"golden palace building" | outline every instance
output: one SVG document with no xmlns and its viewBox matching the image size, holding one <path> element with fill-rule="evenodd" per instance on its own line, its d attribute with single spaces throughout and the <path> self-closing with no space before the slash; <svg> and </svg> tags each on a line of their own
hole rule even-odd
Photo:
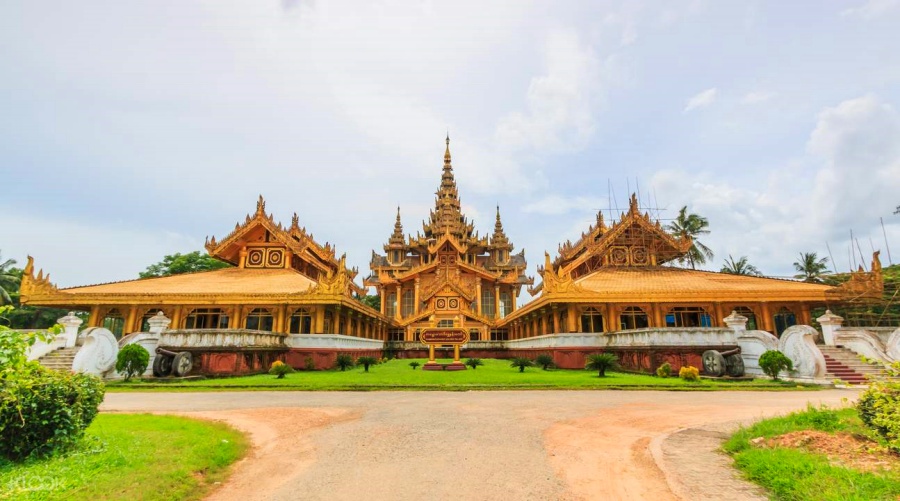
<svg viewBox="0 0 900 501">
<path fill-rule="evenodd" d="M 563 366 L 578 366 L 597 345 L 579 347 L 572 335 L 608 336 L 614 333 L 675 332 L 701 340 L 685 348 L 695 355 L 710 346 L 702 341 L 705 330 L 722 329 L 725 317 L 734 312 L 747 320 L 747 329 L 779 334 L 794 324 L 810 324 L 811 310 L 841 298 L 843 289 L 803 282 L 693 270 L 671 266 L 688 252 L 693 242 L 672 236 L 631 198 L 627 212 L 608 226 L 601 213 L 578 241 L 561 244 L 555 259 L 546 253 L 538 284 L 526 275 L 525 251 L 518 252 L 504 230 L 498 206 L 493 232 L 481 236 L 462 212 L 451 160 L 448 137 L 434 208 L 415 236 L 404 234 L 399 207 L 394 227 L 381 253 L 372 252 L 369 275 L 358 286 L 356 269 L 350 269 L 330 244 L 320 245 L 295 216 L 286 228 L 267 214 L 262 196 L 255 209 L 223 239 L 209 238 L 205 246 L 211 256 L 234 266 L 214 271 L 59 289 L 29 259 L 21 283 L 22 304 L 59 307 L 90 312 L 88 326 L 106 326 L 117 335 L 146 331 L 149 320 L 160 312 L 171 321 L 170 331 L 194 335 L 211 332 L 277 336 L 267 344 L 266 355 L 240 362 L 243 349 L 218 345 L 220 338 L 208 338 L 202 350 L 219 355 L 203 355 L 199 371 L 218 373 L 260 371 L 274 356 L 297 366 L 328 367 L 338 352 L 381 354 L 386 345 L 410 356 L 422 354 L 418 334 L 427 327 L 464 327 L 471 337 L 466 349 L 473 356 L 503 357 L 551 350 Z M 882 282 L 875 262 L 871 273 L 855 277 L 845 288 L 869 294 Z M 378 311 L 358 299 L 373 287 L 380 299 Z M 536 298 L 518 307 L 524 289 Z M 563 348 L 554 339 L 570 339 Z"/>
</svg>

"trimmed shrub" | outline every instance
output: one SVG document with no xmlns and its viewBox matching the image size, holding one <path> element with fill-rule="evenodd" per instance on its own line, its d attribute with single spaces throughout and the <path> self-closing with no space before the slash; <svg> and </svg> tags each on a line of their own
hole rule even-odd
<svg viewBox="0 0 900 501">
<path fill-rule="evenodd" d="M 667 362 L 665 362 L 656 369 L 656 373 L 658 377 L 665 378 L 670 377 L 672 370 L 671 365 Z"/>
<path fill-rule="evenodd" d="M 792 361 L 789 358 L 779 351 L 775 350 L 770 350 L 763 353 L 759 358 L 758 362 L 760 367 L 766 375 L 772 377 L 774 381 L 779 381 L 778 374 L 784 371 L 789 371 L 793 369 Z"/>
<path fill-rule="evenodd" d="M 618 359 L 616 355 L 612 353 L 601 353 L 588 356 L 586 366 L 585 368 L 589 370 L 594 370 L 598 371 L 598 377 L 605 377 L 605 372 L 608 370 L 613 370 L 618 367 Z"/>
<path fill-rule="evenodd" d="M 417 361 L 413 361 L 408 364 L 413 370 L 416 370 L 421 364 Z"/>
<path fill-rule="evenodd" d="M 700 380 L 700 372 L 698 368 L 691 366 L 683 366 L 679 371 L 679 377 L 687 381 L 695 382 Z"/>
<path fill-rule="evenodd" d="M 479 366 L 480 366 L 484 365 L 482 360 L 478 358 L 469 358 L 465 361 L 465 365 L 471 367 L 474 371 Z"/>
<path fill-rule="evenodd" d="M 547 370 L 554 366 L 553 356 L 549 354 L 539 354 L 535 359 L 535 364 L 541 366 L 542 370 Z"/>
<path fill-rule="evenodd" d="M 510 366 L 514 368 L 518 368 L 520 373 L 524 371 L 526 367 L 531 367 L 534 365 L 533 361 L 527 358 L 521 357 L 517 357 L 512 360 Z"/>
<path fill-rule="evenodd" d="M 378 360 L 374 357 L 368 356 L 364 356 L 357 359 L 357 365 L 361 365 L 364 367 L 364 371 L 367 372 L 369 371 L 369 367 L 378 364 Z"/>
<path fill-rule="evenodd" d="M 287 373 L 288 374 L 295 372 L 293 367 L 279 360 L 275 360 L 277 361 L 273 362 L 268 372 L 272 375 L 276 375 L 278 379 L 283 379 Z"/>
<path fill-rule="evenodd" d="M 36 363 L 28 363 L 15 372 L 5 370 L 0 376 L 0 454 L 10 460 L 17 461 L 30 457 L 39 457 L 62 451 L 70 447 L 80 439 L 97 414 L 98 408 L 104 397 L 104 386 L 100 379 L 94 376 L 79 373 L 73 374 L 49 370 Z"/>
<path fill-rule="evenodd" d="M 863 423 L 883 437 L 894 452 L 900 453 L 900 383 L 872 382 L 870 388 L 861 394 L 857 404 L 857 411 Z"/>
<path fill-rule="evenodd" d="M 304 366 L 305 370 L 309 371 L 313 371 L 317 369 L 316 368 L 315 362 L 312 356 L 307 356 L 304 360 Z"/>
<path fill-rule="evenodd" d="M 115 369 L 119 373 L 124 374 L 125 381 L 129 381 L 133 376 L 143 374 L 146 370 L 149 363 L 149 352 L 143 347 L 137 344 L 128 344 L 121 349 L 118 354 Z"/>
<path fill-rule="evenodd" d="M 336 366 L 340 368 L 341 371 L 346 371 L 346 369 L 351 368 L 355 365 L 353 358 L 348 354 L 338 354 L 336 358 Z"/>
</svg>

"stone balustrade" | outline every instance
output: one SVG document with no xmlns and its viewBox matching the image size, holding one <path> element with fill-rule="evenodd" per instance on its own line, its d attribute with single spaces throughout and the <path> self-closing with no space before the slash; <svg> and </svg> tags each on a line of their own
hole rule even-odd
<svg viewBox="0 0 900 501">
<path fill-rule="evenodd" d="M 271 332 L 243 329 L 180 329 L 176 330 L 166 330 L 160 333 L 159 346 L 164 348 L 187 349 L 208 349 L 251 348 L 259 348 L 277 349 L 286 348 L 285 335 Z"/>
<path fill-rule="evenodd" d="M 727 328 L 646 328 L 608 333 L 570 333 L 552 334 L 529 338 L 506 341 L 505 346 L 510 349 L 572 348 L 577 347 L 604 348 L 669 347 L 716 346 L 736 346 L 737 342 L 734 330 Z"/>
<path fill-rule="evenodd" d="M 355 350 L 382 350 L 385 344 L 382 340 L 371 339 L 335 334 L 291 334 L 285 340 L 286 347 L 293 349 L 318 349 Z"/>
</svg>

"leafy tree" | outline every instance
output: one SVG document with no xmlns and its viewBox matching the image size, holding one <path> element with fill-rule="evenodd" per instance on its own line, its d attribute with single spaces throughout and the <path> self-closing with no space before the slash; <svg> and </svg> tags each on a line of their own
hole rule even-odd
<svg viewBox="0 0 900 501">
<path fill-rule="evenodd" d="M 341 371 L 346 371 L 346 369 L 355 366 L 354 361 L 352 357 L 348 354 L 338 354 L 336 358 L 336 365 L 339 367 Z"/>
<path fill-rule="evenodd" d="M 521 357 L 515 357 L 511 363 L 509 367 L 518 368 L 520 373 L 524 372 L 526 367 L 531 367 L 534 365 L 533 361 L 527 358 Z"/>
<path fill-rule="evenodd" d="M 167 276 L 179 274 L 213 270 L 230 267 L 230 264 L 216 259 L 207 254 L 202 254 L 199 250 L 185 254 L 178 253 L 171 255 L 166 255 L 161 262 L 148 266 L 144 272 L 139 273 L 139 278 L 146 278 Z"/>
<path fill-rule="evenodd" d="M 708 231 L 709 224 L 707 219 L 696 214 L 691 214 L 687 213 L 687 206 L 683 206 L 680 210 L 678 215 L 674 221 L 667 226 L 668 231 L 681 238 L 691 238 L 693 243 L 689 251 L 683 258 L 679 260 L 682 264 L 685 262 L 689 263 L 692 269 L 696 269 L 697 264 L 701 265 L 712 259 L 714 255 L 713 251 L 708 247 L 697 240 L 698 236 L 711 233 Z"/>
<path fill-rule="evenodd" d="M 798 273 L 794 275 L 794 278 L 802 279 L 807 282 L 817 283 L 822 282 L 822 276 L 827 270 L 828 257 L 818 258 L 817 253 L 813 252 L 811 253 L 801 253 L 799 261 L 792 264 Z"/>
<path fill-rule="evenodd" d="M 10 292 L 17 291 L 21 280 L 21 270 L 17 273 L 13 266 L 17 262 L 13 259 L 2 260 L 2 253 L 0 253 L 0 306 L 14 303 L 10 295 Z"/>
<path fill-rule="evenodd" d="M 356 296 L 356 299 L 362 303 L 376 310 L 380 311 L 381 306 L 380 301 L 380 295 L 366 295 L 364 296 Z"/>
<path fill-rule="evenodd" d="M 538 355 L 535 359 L 535 363 L 540 366 L 541 366 L 542 370 L 547 370 L 554 365 L 553 356 L 547 353 Z"/>
<path fill-rule="evenodd" d="M 124 378 L 127 383 L 133 376 L 143 374 L 146 370 L 149 363 L 149 352 L 143 347 L 137 344 L 128 344 L 121 349 L 117 355 L 117 359 L 115 368 L 117 372 L 124 374 Z"/>
<path fill-rule="evenodd" d="M 368 356 L 364 356 L 357 359 L 357 364 L 363 366 L 365 372 L 369 372 L 369 367 L 378 363 L 378 360 L 374 357 Z"/>
<path fill-rule="evenodd" d="M 792 361 L 785 355 L 781 352 L 776 350 L 769 350 L 759 356 L 758 363 L 763 372 L 773 378 L 773 380 L 778 381 L 779 380 L 778 376 L 780 372 L 793 370 Z"/>
<path fill-rule="evenodd" d="M 469 366 L 470 367 L 474 370 L 479 366 L 483 366 L 483 362 L 481 359 L 477 358 L 470 358 L 466 360 L 465 365 Z"/>
<path fill-rule="evenodd" d="M 613 353 L 601 353 L 599 354 L 595 354 L 588 356 L 588 360 L 585 368 L 589 370 L 594 370 L 598 371 L 598 377 L 605 377 L 606 370 L 612 370 L 618 367 L 618 358 Z"/>
<path fill-rule="evenodd" d="M 730 254 L 728 258 L 725 262 L 720 272 L 723 273 L 736 275 L 755 276 L 762 276 L 762 273 L 753 265 L 748 262 L 748 258 L 746 256 L 742 256 L 736 261 Z"/>
</svg>

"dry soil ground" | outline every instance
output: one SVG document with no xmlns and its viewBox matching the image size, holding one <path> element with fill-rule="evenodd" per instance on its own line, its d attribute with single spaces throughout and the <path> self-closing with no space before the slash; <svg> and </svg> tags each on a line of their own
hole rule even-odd
<svg viewBox="0 0 900 501">
<path fill-rule="evenodd" d="M 441 499 L 679 499 L 683 497 L 717 499 L 727 488 L 731 499 L 758 499 L 759 491 L 740 481 L 728 467 L 728 458 L 715 451 L 721 431 L 738 423 L 804 408 L 808 403 L 840 406 L 843 398 L 855 398 L 856 393 L 845 389 L 815 392 L 668 392 L 640 391 L 410 392 L 312 392 L 112 393 L 107 395 L 103 411 L 176 413 L 224 421 L 250 434 L 254 449 L 236 467 L 233 476 L 210 497 L 215 500 L 365 499 L 370 500 Z M 716 489 L 703 489 L 707 483 Z"/>
</svg>

